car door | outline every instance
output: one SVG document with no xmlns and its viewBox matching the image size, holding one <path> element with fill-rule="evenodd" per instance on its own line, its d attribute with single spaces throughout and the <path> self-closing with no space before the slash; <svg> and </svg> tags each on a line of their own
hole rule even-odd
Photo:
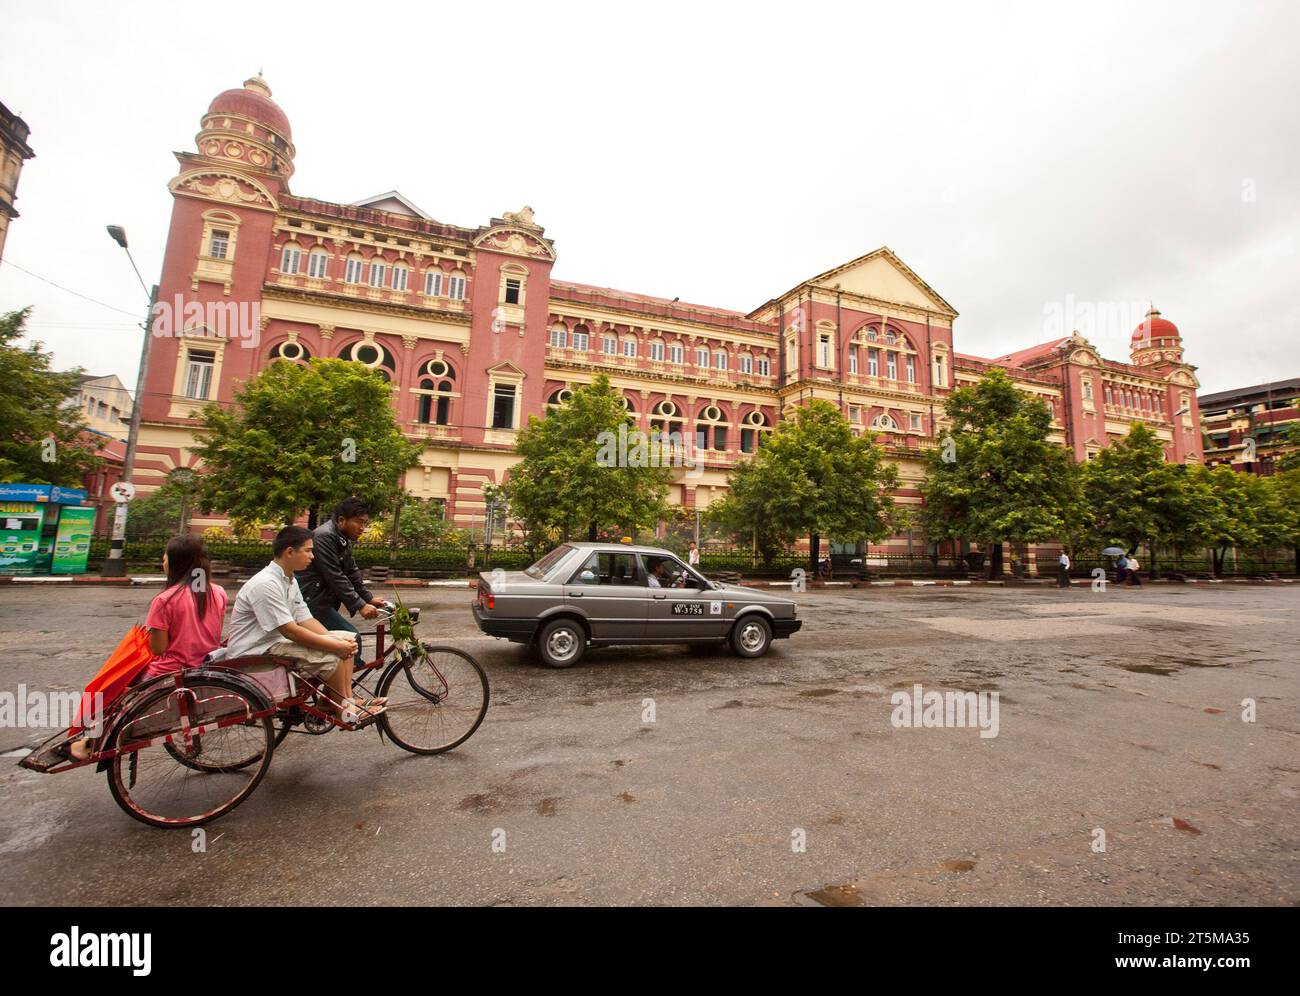
<svg viewBox="0 0 1300 996">
<path fill-rule="evenodd" d="M 647 614 L 647 589 L 639 577 L 637 559 L 633 553 L 620 551 L 593 551 L 570 577 L 564 587 L 566 601 L 584 614 L 590 624 L 593 640 L 636 640 L 644 637 Z"/>
<path fill-rule="evenodd" d="M 642 554 L 642 568 L 648 579 L 657 562 L 662 562 L 667 576 L 662 587 L 648 586 L 647 637 L 663 642 L 686 642 L 719 638 L 725 635 L 727 624 L 727 602 L 676 558 Z M 672 580 L 680 577 L 685 581 L 681 586 L 672 585 Z"/>
</svg>

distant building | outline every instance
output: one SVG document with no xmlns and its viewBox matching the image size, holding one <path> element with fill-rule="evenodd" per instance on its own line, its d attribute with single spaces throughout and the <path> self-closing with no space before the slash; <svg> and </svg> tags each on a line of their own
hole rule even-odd
<svg viewBox="0 0 1300 996">
<path fill-rule="evenodd" d="M 0 102 L 0 259 L 2 259 L 10 220 L 19 216 L 14 206 L 18 182 L 24 161 L 33 158 L 35 154 L 28 144 L 29 127 L 21 118 L 11 112 Z"/>
<path fill-rule="evenodd" d="M 1280 457 L 1298 448 L 1283 444 L 1283 434 L 1287 426 L 1300 420 L 1300 409 L 1296 406 L 1300 395 L 1300 376 L 1288 379 L 1204 395 L 1199 398 L 1203 432 L 1206 442 L 1205 463 L 1212 466 L 1227 465 L 1236 470 L 1264 475 L 1272 474 Z"/>
<path fill-rule="evenodd" d="M 87 426 L 95 432 L 119 440 L 127 440 L 133 402 L 130 394 L 116 375 L 99 376 L 87 375 L 82 378 L 77 401 Z"/>
</svg>

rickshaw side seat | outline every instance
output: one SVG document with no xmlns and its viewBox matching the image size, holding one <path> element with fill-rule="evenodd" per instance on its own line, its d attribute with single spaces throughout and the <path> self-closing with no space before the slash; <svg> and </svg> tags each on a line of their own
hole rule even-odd
<svg viewBox="0 0 1300 996">
<path fill-rule="evenodd" d="M 280 655 L 259 654 L 227 659 L 212 663 L 210 667 L 237 671 L 255 682 L 264 690 L 271 702 L 278 703 L 292 697 L 294 693 L 293 685 L 288 673 L 296 665 L 296 660 L 291 657 Z"/>
</svg>

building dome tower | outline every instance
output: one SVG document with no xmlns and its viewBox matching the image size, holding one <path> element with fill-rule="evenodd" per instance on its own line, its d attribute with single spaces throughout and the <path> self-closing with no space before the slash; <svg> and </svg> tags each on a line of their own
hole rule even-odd
<svg viewBox="0 0 1300 996">
<path fill-rule="evenodd" d="M 1131 360 L 1134 365 L 1151 366 L 1161 363 L 1183 364 L 1183 352 L 1181 334 L 1175 324 L 1161 317 L 1161 312 L 1152 305 L 1141 323 L 1134 329 L 1131 339 Z"/>
<path fill-rule="evenodd" d="M 213 100 L 202 120 L 196 143 L 199 155 L 268 176 L 272 187 L 287 192 L 295 153 L 290 125 L 286 113 L 272 100 L 270 87 L 259 74 L 244 81 L 243 87 L 224 91 Z"/>
</svg>

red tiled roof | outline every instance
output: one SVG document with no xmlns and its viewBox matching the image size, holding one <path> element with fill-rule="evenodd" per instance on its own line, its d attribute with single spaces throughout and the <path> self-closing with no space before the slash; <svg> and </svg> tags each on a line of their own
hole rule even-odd
<svg viewBox="0 0 1300 996">
<path fill-rule="evenodd" d="M 1003 355 L 997 362 L 1004 362 L 1016 366 L 1027 366 L 1036 361 L 1047 358 L 1058 352 L 1062 344 L 1069 341 L 1069 337 L 1063 337 Z"/>
<path fill-rule="evenodd" d="M 730 317 L 745 318 L 747 313 L 734 310 L 670 299 L 612 288 L 569 281 L 551 280 L 552 288 L 569 288 L 633 302 L 668 305 L 673 305 L 680 308 L 709 312 Z"/>
</svg>

